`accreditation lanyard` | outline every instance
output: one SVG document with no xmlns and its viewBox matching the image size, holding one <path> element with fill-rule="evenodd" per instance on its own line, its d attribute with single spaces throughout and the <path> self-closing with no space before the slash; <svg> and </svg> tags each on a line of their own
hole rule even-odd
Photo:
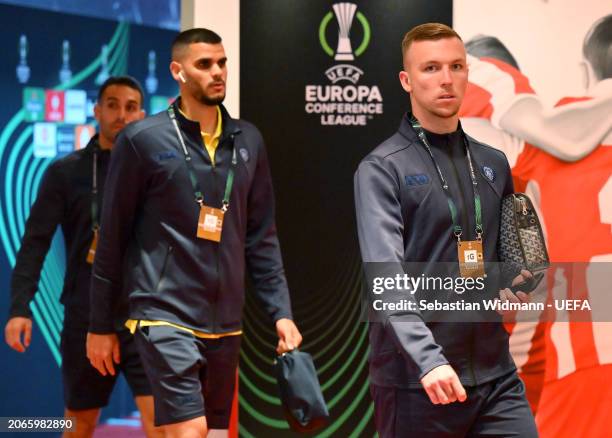
<svg viewBox="0 0 612 438">
<path fill-rule="evenodd" d="M 199 238 L 212 241 L 217 243 L 221 241 L 222 232 L 225 213 L 228 211 L 230 198 L 234 179 L 234 169 L 237 163 L 236 150 L 232 142 L 232 158 L 231 165 L 229 169 L 225 187 L 225 191 L 221 209 L 218 209 L 204 204 L 203 195 L 198 183 L 193 165 L 191 156 L 186 146 L 177 122 L 175 112 L 171 105 L 168 109 L 168 113 L 173 124 L 184 154 L 186 165 L 188 169 L 194 193 L 196 203 L 200 205 L 200 213 L 196 232 L 196 236 Z"/>
<path fill-rule="evenodd" d="M 96 142 L 93 146 L 92 171 L 92 181 L 91 204 L 91 216 L 93 239 L 86 257 L 86 261 L 90 264 L 93 264 L 97 247 L 99 228 L 99 220 L 98 213 L 99 209 L 98 202 L 98 183 L 97 179 L 98 167 L 98 158 L 99 146 Z"/>
<path fill-rule="evenodd" d="M 191 162 L 192 158 L 186 146 L 176 119 L 176 116 L 172 105 L 167 110 L 173 124 L 184 154 L 186 164 L 189 172 L 190 178 L 194 192 L 195 200 L 200 206 L 204 206 L 203 195 L 196 177 L 195 171 Z M 225 191 L 221 209 L 223 212 L 227 212 L 234 180 L 234 169 L 237 163 L 236 148 L 232 145 L 233 151 L 231 165 L 229 169 L 225 187 Z"/>
<path fill-rule="evenodd" d="M 450 193 L 448 184 L 444 177 L 440 168 L 435 159 L 425 133 L 419 121 L 415 118 L 413 114 L 409 114 L 409 120 L 414 130 L 428 152 L 437 171 L 441 183 L 446 196 L 453 224 L 453 233 L 459 243 L 461 242 L 462 228 L 457 219 L 457 209 Z M 471 157 L 469 145 L 464 135 L 462 135 L 463 140 L 466 148 L 471 180 L 474 194 L 474 206 L 476 229 L 477 240 L 481 242 L 483 233 L 482 220 L 481 200 L 479 195 L 477 182 Z"/>
<path fill-rule="evenodd" d="M 91 211 L 92 227 L 92 231 L 96 232 L 99 228 L 98 208 L 98 182 L 97 184 L 98 158 L 99 147 L 96 143 L 93 148 L 92 171 L 92 188 Z"/>
</svg>

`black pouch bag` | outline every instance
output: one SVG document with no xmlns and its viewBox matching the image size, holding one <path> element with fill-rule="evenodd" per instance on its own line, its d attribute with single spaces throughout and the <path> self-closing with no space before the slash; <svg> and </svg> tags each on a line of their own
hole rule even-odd
<svg viewBox="0 0 612 438">
<path fill-rule="evenodd" d="M 330 417 L 320 386 L 312 358 L 308 353 L 294 350 L 277 357 L 274 366 L 280 393 L 280 397 L 284 410 L 285 416 L 292 430 L 299 432 L 312 432 L 324 426 Z"/>
<path fill-rule="evenodd" d="M 499 258 L 502 263 L 502 279 L 504 286 L 509 286 L 512 280 L 524 269 L 534 273 L 534 277 L 522 285 L 519 289 L 528 292 L 533 290 L 544 276 L 542 271 L 549 267 L 550 263 L 540 221 L 529 197 L 522 193 L 514 193 L 506 196 L 502 199 L 500 228 L 498 244 L 498 252 Z"/>
</svg>

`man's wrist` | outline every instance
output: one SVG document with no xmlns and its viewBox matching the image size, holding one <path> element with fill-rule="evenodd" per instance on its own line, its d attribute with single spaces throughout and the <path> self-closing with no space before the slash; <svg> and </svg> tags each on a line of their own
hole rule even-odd
<svg viewBox="0 0 612 438">
<path fill-rule="evenodd" d="M 22 317 L 32 319 L 33 315 L 29 306 L 29 302 L 22 302 L 14 301 L 11 305 L 9 312 L 9 318 L 18 317 Z"/>
<path fill-rule="evenodd" d="M 88 333 L 99 335 L 109 335 L 114 334 L 117 332 L 116 331 L 113 324 L 109 324 L 111 325 L 90 325 L 88 329 Z"/>
<path fill-rule="evenodd" d="M 291 314 L 288 314 L 284 315 L 276 316 L 274 319 L 274 324 L 275 326 L 278 322 L 279 321 L 285 319 L 293 321 L 293 318 Z"/>
<path fill-rule="evenodd" d="M 17 311 L 11 311 L 9 314 L 9 318 L 7 319 L 18 318 L 16 317 L 31 319 L 33 318 L 31 312 Z"/>
<path fill-rule="evenodd" d="M 438 359 L 427 367 L 424 367 L 419 377 L 419 381 L 423 379 L 426 375 L 436 368 L 437 368 L 444 365 L 449 365 L 449 363 L 444 356 L 440 356 L 442 357 Z"/>
</svg>

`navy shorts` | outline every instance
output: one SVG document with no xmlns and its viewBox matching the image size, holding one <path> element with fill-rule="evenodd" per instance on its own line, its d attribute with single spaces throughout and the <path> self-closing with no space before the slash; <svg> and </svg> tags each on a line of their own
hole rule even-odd
<svg viewBox="0 0 612 438">
<path fill-rule="evenodd" d="M 62 370 L 65 407 L 71 410 L 83 410 L 101 408 L 107 405 L 118 375 L 119 374 L 103 376 L 91 365 L 86 353 L 86 331 L 65 328 L 62 333 L 60 349 L 62 358 Z M 123 373 L 134 396 L 147 396 L 152 394 L 150 386 L 142 365 L 135 345 L 134 338 L 126 329 L 117 333 L 120 343 L 120 364 L 115 364 L 115 370 Z"/>
<path fill-rule="evenodd" d="M 135 337 L 136 344 L 142 358 L 144 367 L 151 383 L 154 398 L 155 416 L 155 426 L 161 426 L 181 422 L 202 416 L 206 417 L 208 429 L 227 429 L 229 425 L 238 362 L 241 336 L 229 336 L 217 339 L 205 339 L 196 337 L 187 331 L 168 326 L 138 327 Z"/>
<path fill-rule="evenodd" d="M 432 438 L 496 437 L 537 438 L 538 434 L 534 418 L 525 396 L 524 386 L 515 371 L 494 380 L 474 387 L 465 387 L 468 397 L 463 403 L 455 402 L 445 405 L 431 403 L 425 390 L 420 388 L 410 389 L 400 389 L 371 385 L 371 391 L 374 401 L 376 427 L 381 438 L 400 438 L 409 437 Z"/>
</svg>

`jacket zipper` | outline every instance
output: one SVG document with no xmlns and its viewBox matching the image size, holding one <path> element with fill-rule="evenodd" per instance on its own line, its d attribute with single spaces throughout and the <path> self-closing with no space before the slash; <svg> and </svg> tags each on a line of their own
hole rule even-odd
<svg viewBox="0 0 612 438">
<path fill-rule="evenodd" d="M 214 290 L 214 301 L 211 306 L 212 314 L 212 324 L 211 331 L 214 333 L 218 332 L 217 327 L 217 307 L 220 285 L 220 260 L 219 262 L 220 255 L 220 251 L 219 247 L 220 243 L 214 243 L 214 249 L 216 268 L 216 284 Z M 216 166 L 213 159 L 211 160 L 212 164 L 211 172 L 213 177 L 214 185 L 215 195 L 218 200 L 219 197 L 219 185 L 217 180 L 218 174 Z M 222 142 L 222 138 L 220 138 L 215 153 L 215 157 L 217 153 L 221 148 L 223 144 Z"/>
<path fill-rule="evenodd" d="M 215 258 L 216 270 L 215 287 L 213 288 L 214 292 L 214 300 L 210 307 L 211 311 L 211 332 L 216 334 L 217 318 L 217 306 L 219 286 L 220 281 L 219 278 L 220 275 L 219 270 L 219 243 L 213 242 L 212 244 L 214 247 L 213 251 Z M 214 187 L 215 197 L 218 197 L 218 190 L 216 166 L 215 159 L 209 152 L 202 135 L 200 135 L 200 147 L 203 148 L 205 153 L 211 161 L 211 169 L 212 179 Z M 221 145 L 221 138 L 215 151 L 215 158 Z"/>
<path fill-rule="evenodd" d="M 219 248 L 220 242 L 218 243 L 212 243 L 214 247 L 214 251 L 216 267 L 216 273 L 214 293 L 214 301 L 211 306 L 212 312 L 212 325 L 211 329 L 212 333 L 217 333 L 217 307 L 220 284 L 220 277 Z M 215 194 L 218 199 L 218 192 L 217 175 L 216 168 L 213 164 L 212 171 L 213 179 L 215 187 Z M 216 147 L 219 148 L 220 144 Z M 225 226 L 225 219 L 224 224 Z"/>
<path fill-rule="evenodd" d="M 215 244 L 216 266 L 216 283 L 214 305 L 212 306 L 213 322 L 213 328 L 212 326 L 213 333 L 217 333 L 217 305 L 220 289 L 221 274 L 220 271 L 220 253 L 219 244 Z M 215 184 L 215 191 L 218 199 L 219 197 L 219 185 L 217 182 L 216 166 L 213 166 L 212 171 Z M 222 135 L 217 146 L 217 151 L 220 151 L 223 146 L 226 142 L 227 138 Z M 226 186 L 222 185 L 221 199 L 223 199 Z M 228 137 L 232 139 L 232 147 L 236 147 L 233 143 L 234 139 L 234 134 L 232 134 Z M 231 165 L 231 157 L 228 162 L 228 172 Z"/>
<path fill-rule="evenodd" d="M 467 214 L 468 207 L 461 182 L 460 176 L 451 152 L 450 156 L 451 164 L 456 180 L 458 189 L 463 205 L 461 217 L 462 217 L 462 227 L 465 233 L 469 233 L 469 224 Z M 468 364 L 470 376 L 475 385 L 477 383 L 474 368 L 474 328 L 472 324 L 470 328 L 469 349 Z M 466 241 L 469 237 L 469 235 L 464 235 Z M 463 225 L 463 224 L 465 224 L 465 229 Z"/>
</svg>

